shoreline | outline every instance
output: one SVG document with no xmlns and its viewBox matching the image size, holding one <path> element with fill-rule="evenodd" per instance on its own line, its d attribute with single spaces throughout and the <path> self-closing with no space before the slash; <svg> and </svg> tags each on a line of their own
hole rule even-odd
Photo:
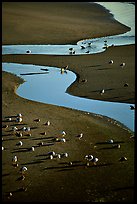
<svg viewBox="0 0 137 204">
<path fill-rule="evenodd" d="M 132 202 L 134 199 L 134 136 L 131 132 L 116 124 L 107 118 L 67 108 L 36 102 L 19 97 L 16 93 L 16 89 L 23 81 L 18 77 L 6 72 L 2 72 L 2 144 L 4 148 L 2 152 L 2 201 L 15 202 L 107 202 L 128 201 Z M 57 42 L 62 36 L 62 41 L 67 42 L 66 32 L 62 33 L 65 28 L 73 40 L 80 37 L 72 35 L 76 29 L 82 33 L 78 33 L 83 36 L 82 29 L 86 28 L 84 22 L 78 27 L 73 26 L 68 30 L 64 22 L 70 23 L 74 18 L 77 23 L 83 19 L 93 24 L 94 35 L 97 35 L 102 27 L 101 36 L 103 33 L 116 32 L 128 29 L 107 18 L 111 16 L 106 11 L 96 6 L 91 7 L 93 10 L 92 17 L 96 17 L 100 15 L 96 21 L 96 26 L 91 18 L 90 13 L 91 6 L 74 3 L 72 8 L 71 3 L 67 3 L 67 11 L 65 7 L 66 3 L 55 4 L 47 3 L 43 7 L 43 3 L 34 3 L 33 6 L 30 2 L 14 3 L 7 2 L 3 4 L 3 43 L 13 43 L 17 42 L 28 43 L 38 42 L 37 37 L 40 36 L 40 42 Z M 120 55 L 123 54 L 122 60 L 126 59 L 127 65 L 126 69 L 119 75 L 119 80 L 124 77 L 133 81 L 129 88 L 128 96 L 125 100 L 134 100 L 134 72 L 135 46 L 124 46 L 107 49 L 107 52 L 91 56 L 62 56 L 14 55 L 2 56 L 2 61 L 9 61 L 59 66 L 69 65 L 70 69 L 80 74 L 81 79 L 85 79 L 89 74 L 88 83 L 80 84 L 75 83 L 74 89 L 70 88 L 73 93 L 77 93 L 77 89 L 83 94 L 87 90 L 91 92 L 91 89 L 86 87 L 94 84 L 93 91 L 99 89 L 96 85 L 95 76 L 99 78 L 99 73 L 102 74 L 107 64 L 107 82 L 104 75 L 104 82 L 112 83 L 112 77 L 119 72 L 119 65 L 121 61 Z M 20 129 L 25 126 L 30 127 L 31 137 L 24 132 L 22 137 L 17 137 L 12 129 L 14 125 Z M 59 154 L 66 152 L 70 155 L 66 158 L 55 158 L 52 160 L 47 156 L 50 151 L 54 151 Z M 97 165 L 89 164 L 89 167 L 84 157 L 88 154 L 92 154 L 99 159 Z M 28 169 L 24 180 L 21 180 L 20 168 L 25 165 Z M 23 113 L 23 122 L 19 125 L 15 120 L 18 113 Z M 65 137 L 66 143 L 56 141 L 57 138 L 62 138 L 61 132 L 64 130 L 67 133 Z M 108 61 L 115 56 L 116 63 L 113 68 L 108 67 Z M 12 164 L 12 157 L 17 154 L 19 166 L 15 167 Z M 56 22 L 50 26 L 51 20 L 55 19 L 61 22 L 60 28 L 56 27 Z M 35 27 L 39 28 L 47 23 L 47 29 L 36 31 Z M 55 34 L 48 36 L 52 31 L 60 31 L 60 35 L 57 35 L 54 39 Z M 66 15 L 66 19 L 60 17 L 56 19 L 56 14 L 61 11 L 62 16 Z M 105 30 L 104 26 L 106 22 L 114 28 Z M 119 160 L 123 155 L 128 160 L 122 162 Z M 18 29 L 14 30 L 10 25 L 17 24 Z M 77 136 L 82 132 L 84 137 L 80 140 Z M 110 139 L 114 139 L 114 144 L 107 144 Z M 28 29 L 28 34 L 24 33 L 24 26 Z M 16 145 L 21 139 L 23 146 Z M 46 32 L 48 38 L 47 40 L 42 32 Z M 50 121 L 50 126 L 45 125 L 46 121 Z M 30 151 L 31 146 L 35 147 L 35 151 Z M 115 81 L 115 89 L 120 85 Z M 33 33 L 29 33 L 29 26 L 31 27 Z M 50 8 L 44 16 L 44 10 Z M 125 94 L 126 89 L 118 94 Z M 40 118 L 39 123 L 33 120 Z M 38 146 L 41 141 L 44 145 Z M 94 78 L 94 83 L 89 80 Z M 6 120 L 11 116 L 11 121 Z M 114 147 L 119 144 L 120 148 Z M 98 67 L 98 60 L 101 66 Z M 4 125 L 9 125 L 5 129 Z M 12 196 L 8 196 L 11 191 Z M 11 12 L 14 7 L 14 13 Z M 26 22 L 21 25 L 20 22 Z M 34 18 L 30 19 L 29 15 Z M 75 19 L 73 15 L 77 15 Z M 103 85 L 99 84 L 100 88 Z M 94 75 L 96 71 L 98 74 Z M 76 185 L 78 181 L 79 185 Z"/>
<path fill-rule="evenodd" d="M 86 98 L 107 101 L 113 102 L 130 103 L 135 103 L 135 68 L 134 70 L 135 64 L 135 45 L 126 45 L 122 46 L 117 46 L 108 48 L 105 52 L 95 54 L 66 56 L 60 55 L 39 55 L 35 54 L 29 55 L 24 54 L 4 55 L 2 57 L 2 62 L 9 62 L 25 64 L 30 64 L 50 66 L 54 66 L 59 68 L 63 67 L 67 65 L 69 66 L 69 70 L 77 74 L 78 78 L 68 87 L 67 92 L 73 95 Z M 120 65 L 123 61 L 126 62 L 126 67 L 122 69 Z M 102 96 L 100 93 L 103 87 L 107 92 Z M 114 64 L 112 65 L 109 64 L 110 59 L 114 59 Z M 124 88 L 124 83 L 129 83 L 129 87 Z M 87 82 L 85 84 L 81 81 L 86 78 Z M 95 82 L 98 81 L 98 83 Z"/>
<path fill-rule="evenodd" d="M 94 3 L 92 4 L 87 2 L 83 2 L 77 3 L 73 2 L 73 8 L 71 2 L 62 2 L 54 3 L 54 8 L 51 2 L 46 2 L 46 4 L 42 2 L 41 3 L 33 2 L 33 11 L 31 14 L 30 10 L 32 6 L 32 2 L 22 3 L 22 6 L 16 2 L 12 2 L 12 4 L 5 2 L 3 5 L 3 22 L 2 33 L 3 37 L 2 42 L 3 45 L 12 44 L 61 44 L 76 43 L 82 39 L 88 39 L 118 34 L 124 33 L 130 30 L 130 28 L 118 22 L 114 19 L 112 14 L 108 13 L 108 10 L 98 4 Z M 15 16 L 11 14 L 13 8 L 14 6 L 14 9 L 19 16 L 18 22 L 16 22 L 16 14 Z M 11 24 L 15 24 L 15 27 L 17 27 L 17 30 L 12 29 L 7 19 L 11 19 Z M 47 28 L 43 28 L 43 23 L 42 19 L 44 19 L 46 24 Z M 37 19 L 38 15 L 42 15 L 41 19 Z M 25 25 L 24 29 L 23 22 L 29 21 Z M 52 33 L 56 33 L 56 38 Z M 44 8 L 47 12 L 47 15 L 44 11 Z M 8 31 L 10 28 L 10 37 Z M 98 11 L 100 14 L 99 16 L 97 15 Z M 36 36 L 32 37 L 36 32 Z M 36 16 L 33 15 L 36 11 Z M 63 37 L 60 40 L 60 35 Z M 97 21 L 98 26 L 95 25 Z M 39 29 L 35 30 L 37 26 Z M 71 15 L 69 11 L 69 10 L 71 10 Z M 63 19 L 61 15 L 64 15 Z M 60 23 L 58 28 L 58 22 Z M 27 33 L 24 31 L 27 30 Z M 47 36 L 45 39 L 45 35 Z"/>
</svg>

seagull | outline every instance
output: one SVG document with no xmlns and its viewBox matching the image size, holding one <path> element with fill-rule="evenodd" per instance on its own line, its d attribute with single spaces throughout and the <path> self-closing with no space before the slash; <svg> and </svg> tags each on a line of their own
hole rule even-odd
<svg viewBox="0 0 137 204">
<path fill-rule="evenodd" d="M 83 133 L 81 133 L 77 136 L 80 140 L 83 136 Z"/>
<path fill-rule="evenodd" d="M 127 158 L 126 157 L 122 157 L 118 160 L 121 161 L 127 161 Z"/>
<path fill-rule="evenodd" d="M 107 142 L 110 144 L 113 144 L 114 143 L 113 139 L 111 139 Z"/>
<path fill-rule="evenodd" d="M 32 151 L 35 151 L 35 148 L 33 146 L 29 149 Z"/>
<path fill-rule="evenodd" d="M 5 129 L 9 127 L 8 125 L 4 125 L 4 126 L 1 127 L 4 128 L 5 128 Z"/>
<path fill-rule="evenodd" d="M 23 143 L 24 142 L 20 141 L 15 145 L 20 146 L 24 145 L 23 144 Z"/>
<path fill-rule="evenodd" d="M 38 118 L 33 120 L 36 122 L 40 122 L 40 119 Z"/>
<path fill-rule="evenodd" d="M 22 117 L 17 117 L 16 120 L 17 122 L 21 123 L 23 121 Z"/>
<path fill-rule="evenodd" d="M 64 67 L 64 70 L 67 70 L 69 66 L 68 65 Z"/>
<path fill-rule="evenodd" d="M 44 144 L 45 143 L 42 142 L 38 143 L 39 146 L 43 146 Z"/>
<path fill-rule="evenodd" d="M 86 160 L 91 161 L 92 161 L 94 157 L 92 156 L 94 155 L 86 155 L 85 158 Z"/>
<path fill-rule="evenodd" d="M 13 131 L 17 131 L 18 129 L 15 125 L 12 129 Z"/>
<path fill-rule="evenodd" d="M 120 64 L 121 67 L 123 67 L 127 64 L 123 62 L 123 63 Z"/>
<path fill-rule="evenodd" d="M 114 62 L 115 61 L 111 60 L 110 59 L 109 64 L 113 64 Z"/>
<path fill-rule="evenodd" d="M 27 50 L 26 52 L 27 54 L 31 54 L 31 50 Z"/>
<path fill-rule="evenodd" d="M 91 42 L 88 42 L 88 47 L 92 46 L 91 45 Z"/>
<path fill-rule="evenodd" d="M 18 115 L 17 113 L 17 117 L 22 117 L 22 114 L 20 112 Z"/>
<path fill-rule="evenodd" d="M 65 130 L 64 132 L 63 130 L 61 133 L 62 136 L 65 136 L 66 134 Z"/>
<path fill-rule="evenodd" d="M 65 138 L 61 138 L 60 141 L 62 142 L 66 142 L 66 139 Z"/>
<path fill-rule="evenodd" d="M 129 85 L 130 84 L 126 83 L 125 82 L 124 87 L 128 87 Z"/>
<path fill-rule="evenodd" d="M 103 88 L 100 92 L 101 95 L 103 95 L 105 91 Z"/>
<path fill-rule="evenodd" d="M 95 159 L 94 157 L 92 161 L 95 166 L 98 161 L 98 158 L 96 156 Z"/>
<path fill-rule="evenodd" d="M 63 153 L 62 156 L 67 157 L 68 157 L 68 153 L 66 152 L 67 153 Z"/>
<path fill-rule="evenodd" d="M 50 121 L 48 121 L 44 124 L 48 126 L 50 125 Z"/>
<path fill-rule="evenodd" d="M 12 161 L 14 164 L 17 163 L 18 159 L 16 155 L 15 155 L 12 160 Z"/>
<path fill-rule="evenodd" d="M 24 166 L 19 170 L 23 173 L 24 173 L 28 170 L 26 166 Z"/>
<path fill-rule="evenodd" d="M 21 137 L 24 135 L 20 132 L 16 132 L 16 136 Z"/>
<path fill-rule="evenodd" d="M 130 104 L 130 109 L 133 110 L 135 110 L 135 107 L 131 105 Z"/>
<path fill-rule="evenodd" d="M 85 47 L 83 46 L 81 46 L 81 49 L 85 49 Z"/>
</svg>

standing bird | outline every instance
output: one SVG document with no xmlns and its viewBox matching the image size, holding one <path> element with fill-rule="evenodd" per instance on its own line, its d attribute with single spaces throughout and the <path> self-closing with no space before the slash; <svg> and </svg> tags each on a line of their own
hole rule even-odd
<svg viewBox="0 0 137 204">
<path fill-rule="evenodd" d="M 27 127 L 25 131 L 30 132 L 30 129 L 32 128 L 28 127 Z"/>
<path fill-rule="evenodd" d="M 92 156 L 94 155 L 86 155 L 85 158 L 86 160 L 91 161 L 92 161 L 94 157 Z"/>
<path fill-rule="evenodd" d="M 35 151 L 35 148 L 32 146 L 32 147 L 28 149 L 31 151 Z"/>
<path fill-rule="evenodd" d="M 130 105 L 130 109 L 133 110 L 135 110 L 135 107 L 132 105 Z"/>
<path fill-rule="evenodd" d="M 73 48 L 69 48 L 69 54 L 73 54 L 74 51 Z"/>
<path fill-rule="evenodd" d="M 4 126 L 1 127 L 4 128 L 5 128 L 5 129 L 9 127 L 8 125 L 4 125 Z"/>
<path fill-rule="evenodd" d="M 48 126 L 50 125 L 50 121 L 48 121 L 44 124 Z"/>
<path fill-rule="evenodd" d="M 92 161 L 95 166 L 98 161 L 98 158 L 96 156 L 95 159 L 94 157 Z"/>
<path fill-rule="evenodd" d="M 23 121 L 22 117 L 17 117 L 16 120 L 19 124 L 20 123 Z"/>
<path fill-rule="evenodd" d="M 68 157 L 68 153 L 63 153 L 63 155 L 64 157 Z"/>
<path fill-rule="evenodd" d="M 18 130 L 18 129 L 15 125 L 12 129 L 14 132 Z"/>
<path fill-rule="evenodd" d="M 61 74 L 63 74 L 65 70 L 63 69 L 65 68 L 61 68 Z"/>
<path fill-rule="evenodd" d="M 24 145 L 23 144 L 23 143 L 24 142 L 20 141 L 15 145 L 20 146 Z"/>
<path fill-rule="evenodd" d="M 40 123 L 40 119 L 38 118 L 33 120 L 38 123 L 39 121 Z"/>
<path fill-rule="evenodd" d="M 12 163 L 15 164 L 17 163 L 18 159 L 16 155 L 15 155 L 12 160 Z"/>
<path fill-rule="evenodd" d="M 22 114 L 20 112 L 18 115 L 17 113 L 17 117 L 22 117 Z"/>
<path fill-rule="evenodd" d="M 118 160 L 121 161 L 127 161 L 127 157 L 122 157 Z"/>
<path fill-rule="evenodd" d="M 66 142 L 66 139 L 65 138 L 61 138 L 60 141 L 62 142 Z"/>
<path fill-rule="evenodd" d="M 67 134 L 66 133 L 65 131 L 62 131 L 61 134 L 63 137 Z"/>
<path fill-rule="evenodd" d="M 128 87 L 129 85 L 130 84 L 126 83 L 125 82 L 124 87 Z"/>
<path fill-rule="evenodd" d="M 49 155 L 49 158 L 52 159 L 53 159 L 53 155 Z"/>
<path fill-rule="evenodd" d="M 92 46 L 91 45 L 91 42 L 88 42 L 88 47 Z"/>
<path fill-rule="evenodd" d="M 26 52 L 27 54 L 31 54 L 31 50 L 27 50 Z"/>
<path fill-rule="evenodd" d="M 123 62 L 123 63 L 120 64 L 120 65 L 122 68 L 127 64 Z"/>
<path fill-rule="evenodd" d="M 103 88 L 100 92 L 101 95 L 103 95 L 105 91 Z"/>
<path fill-rule="evenodd" d="M 112 139 L 108 140 L 109 145 L 110 144 L 113 144 L 115 142 L 113 141 L 115 140 Z"/>
<path fill-rule="evenodd" d="M 68 65 L 64 67 L 64 70 L 67 70 L 69 66 Z"/>
<path fill-rule="evenodd" d="M 114 62 L 115 61 L 111 60 L 110 59 L 109 64 L 113 64 Z"/>
<path fill-rule="evenodd" d="M 20 170 L 23 175 L 27 170 L 28 170 L 26 166 L 23 166 Z"/>
<path fill-rule="evenodd" d="M 83 46 L 81 46 L 81 49 L 85 49 L 85 47 Z"/>
<path fill-rule="evenodd" d="M 81 133 L 77 136 L 80 140 L 83 136 L 83 133 Z"/>
<path fill-rule="evenodd" d="M 20 132 L 16 132 L 16 136 L 18 137 L 22 137 L 24 135 Z"/>
</svg>

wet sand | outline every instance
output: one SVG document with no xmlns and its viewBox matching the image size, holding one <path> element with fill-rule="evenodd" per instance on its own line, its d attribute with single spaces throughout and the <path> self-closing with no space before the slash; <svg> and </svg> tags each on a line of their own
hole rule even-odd
<svg viewBox="0 0 137 204">
<path fill-rule="evenodd" d="M 16 95 L 16 89 L 23 81 L 19 78 L 11 74 L 2 72 L 2 125 L 8 124 L 8 128 L 2 128 L 2 144 L 5 148 L 2 152 L 2 191 L 3 201 L 16 202 L 35 202 L 101 202 L 134 201 L 134 140 L 131 132 L 125 129 L 115 122 L 107 118 L 79 111 L 31 101 L 20 97 Z M 91 37 L 91 30 L 94 37 L 121 32 L 125 32 L 127 28 L 115 22 L 101 6 L 88 6 L 87 3 L 73 3 L 73 8 L 71 3 L 60 3 L 10 3 L 8 2 L 3 4 L 3 44 L 13 44 L 62 43 L 75 42 L 80 39 Z M 3 56 L 3 61 L 29 63 L 56 66 L 64 66 L 68 64 L 71 70 L 77 73 L 80 78 L 75 84 L 68 89 L 69 93 L 84 97 L 101 99 L 98 91 L 104 85 L 108 90 L 103 97 L 104 100 L 127 102 L 134 102 L 134 46 L 110 47 L 106 52 L 94 55 L 82 56 L 52 56 L 44 55 L 40 56 L 34 55 L 15 55 Z M 16 126 L 20 129 L 24 126 L 31 127 L 31 137 L 24 133 L 22 137 L 17 137 L 12 130 L 12 126 Z M 48 151 L 54 151 L 58 153 L 68 152 L 69 158 L 55 158 L 51 161 L 47 155 Z M 90 164 L 90 166 L 86 166 L 86 161 L 83 157 L 87 154 L 91 154 L 99 158 L 97 165 Z M 28 169 L 25 176 L 25 180 L 20 180 L 21 174 L 19 169 L 25 165 Z M 57 141 L 56 138 L 62 138 L 60 132 L 64 130 L 67 134 L 65 143 Z M 16 115 L 21 112 L 23 115 L 23 121 L 20 125 L 15 121 Z M 12 166 L 12 159 L 14 155 L 18 155 L 18 167 Z M 121 61 L 126 60 L 127 66 L 122 71 L 119 65 Z M 110 66 L 108 62 L 113 55 L 114 65 Z M 123 156 L 127 157 L 127 161 L 120 162 L 119 159 Z M 114 139 L 114 144 L 109 144 L 105 143 L 110 139 Z M 76 135 L 83 133 L 83 137 L 80 141 Z M 122 87 L 125 82 L 129 82 L 129 87 Z M 51 122 L 50 126 L 44 125 L 47 120 Z M 35 152 L 30 151 L 31 146 L 35 146 Z M 87 83 L 82 83 L 80 79 L 87 79 Z M 23 146 L 16 145 L 21 139 Z M 35 118 L 40 118 L 40 122 L 35 122 Z M 117 143 L 121 145 L 121 148 L 116 148 Z M 11 117 L 12 121 L 7 121 L 7 117 Z M 43 146 L 37 145 L 43 141 Z M 66 22 L 70 25 L 69 31 Z M 26 35 L 24 28 L 29 32 Z M 13 196 L 8 196 L 11 191 Z M 59 26 L 55 20 L 61 23 Z M 74 35 L 74 29 L 78 35 Z M 39 32 L 34 32 L 37 28 Z M 99 80 L 100 76 L 104 80 Z M 87 28 L 86 32 L 82 31 Z M 102 26 L 106 25 L 106 29 Z M 123 56 L 120 57 L 119 52 Z M 44 131 L 47 135 L 43 135 Z M 79 10 L 75 11 L 76 7 Z M 13 30 L 13 25 L 16 25 Z"/>
</svg>

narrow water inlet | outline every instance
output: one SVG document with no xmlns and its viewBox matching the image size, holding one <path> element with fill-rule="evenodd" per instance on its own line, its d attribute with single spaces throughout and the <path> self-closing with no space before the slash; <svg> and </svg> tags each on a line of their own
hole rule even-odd
<svg viewBox="0 0 137 204">
<path fill-rule="evenodd" d="M 22 77 L 25 81 L 17 90 L 17 94 L 22 97 L 31 100 L 41 102 L 48 104 L 52 104 L 79 110 L 86 111 L 86 112 L 98 114 L 109 117 L 116 120 L 120 122 L 130 129 L 130 130 L 134 131 L 134 110 L 130 110 L 130 105 L 135 105 L 133 104 L 121 103 L 101 101 L 82 98 L 70 95 L 71 94 L 66 93 L 67 88 L 76 80 L 76 75 L 72 72 L 68 70 L 65 74 L 61 74 L 61 69 L 54 67 L 30 65 L 25 64 L 9 63 L 2 63 L 3 70 L 9 72 L 16 74 L 18 76 Z M 48 74 L 36 74 L 41 72 L 41 69 L 45 69 L 45 68 L 49 70 Z M 31 73 L 37 73 L 32 75 L 25 75 L 31 72 Z"/>
</svg>

